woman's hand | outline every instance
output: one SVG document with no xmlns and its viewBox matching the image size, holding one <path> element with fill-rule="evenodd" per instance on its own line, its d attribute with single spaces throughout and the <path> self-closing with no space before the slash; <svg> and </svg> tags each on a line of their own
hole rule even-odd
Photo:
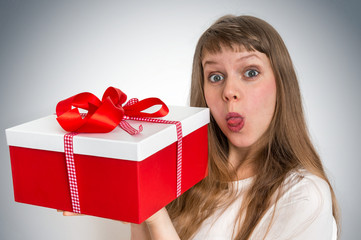
<svg viewBox="0 0 361 240">
<path fill-rule="evenodd" d="M 169 216 L 167 211 L 166 208 L 162 208 L 144 222 L 147 224 L 151 239 L 155 239 L 160 240 L 164 239 L 171 240 L 175 239 L 178 240 L 180 239 Z"/>
<path fill-rule="evenodd" d="M 56 211 L 58 212 L 62 212 L 63 216 L 83 216 L 83 214 L 80 214 L 67 211 L 59 210 Z"/>
</svg>

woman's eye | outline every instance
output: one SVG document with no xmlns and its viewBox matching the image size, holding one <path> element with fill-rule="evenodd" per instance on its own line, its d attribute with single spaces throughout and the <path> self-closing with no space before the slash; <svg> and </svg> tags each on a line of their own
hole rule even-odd
<svg viewBox="0 0 361 240">
<path fill-rule="evenodd" d="M 214 74 L 210 76 L 209 79 L 211 82 L 218 82 L 223 80 L 225 78 L 221 75 L 217 74 Z"/>
<path fill-rule="evenodd" d="M 246 76 L 244 77 L 251 78 L 256 77 L 259 73 L 257 70 L 251 69 L 249 70 L 247 70 L 244 75 Z"/>
</svg>

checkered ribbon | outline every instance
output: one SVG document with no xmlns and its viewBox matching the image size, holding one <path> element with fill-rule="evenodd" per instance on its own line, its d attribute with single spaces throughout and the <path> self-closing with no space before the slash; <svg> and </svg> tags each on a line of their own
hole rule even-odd
<svg viewBox="0 0 361 240">
<path fill-rule="evenodd" d="M 64 135 L 64 150 L 66 159 L 66 163 L 68 175 L 69 184 L 70 188 L 70 192 L 72 207 L 74 213 L 81 213 L 79 198 L 77 179 L 76 174 L 76 170 L 74 161 L 73 146 L 73 137 L 79 133 L 71 132 Z"/>
<path fill-rule="evenodd" d="M 173 124 L 176 126 L 177 136 L 177 174 L 176 197 L 179 197 L 181 195 L 182 173 L 182 138 L 183 138 L 181 122 L 179 121 L 173 121 L 153 118 L 141 117 L 135 117 L 125 116 L 124 115 L 123 121 L 120 122 L 119 126 L 130 134 L 133 135 L 138 133 L 142 131 L 143 129 L 142 125 L 139 126 L 139 130 L 137 130 L 132 127 L 125 121 L 124 120 L 131 120 L 147 122 L 166 124 Z M 139 100 L 135 98 L 131 98 L 124 106 L 129 106 L 134 104 L 138 102 Z"/>
<path fill-rule="evenodd" d="M 132 117 L 125 116 L 124 119 L 129 120 L 141 121 L 148 122 L 166 124 L 173 124 L 176 126 L 177 136 L 177 172 L 176 193 L 176 197 L 178 197 L 181 195 L 182 175 L 182 141 L 183 137 L 182 130 L 181 122 L 179 121 L 174 121 L 159 119 L 152 118 Z"/>
<path fill-rule="evenodd" d="M 125 116 L 124 116 L 122 121 L 119 123 L 119 127 L 120 127 L 129 134 L 132 135 L 138 134 L 138 133 L 142 132 L 143 128 L 142 125 L 139 125 L 139 129 L 138 130 L 134 128 L 126 121 L 124 120 L 128 119 L 130 119 Z M 124 106 L 124 107 L 133 105 L 134 104 L 140 101 L 136 98 L 131 98 Z M 145 117 L 144 119 L 146 119 Z"/>
</svg>

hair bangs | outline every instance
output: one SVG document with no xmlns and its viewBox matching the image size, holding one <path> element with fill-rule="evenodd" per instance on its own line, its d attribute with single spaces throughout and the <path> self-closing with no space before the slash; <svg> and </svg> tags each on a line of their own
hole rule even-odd
<svg viewBox="0 0 361 240">
<path fill-rule="evenodd" d="M 209 54 L 216 54 L 222 52 L 222 49 L 227 49 L 231 50 L 235 52 L 240 52 L 244 50 L 249 51 L 258 51 L 264 53 L 264 47 L 261 46 L 260 41 L 258 41 L 256 37 L 248 37 L 241 35 L 236 36 L 230 32 L 213 30 L 213 29 L 206 32 L 203 36 L 201 40 L 203 41 L 201 52 L 201 59 L 203 59 L 204 55 L 208 53 Z"/>
</svg>

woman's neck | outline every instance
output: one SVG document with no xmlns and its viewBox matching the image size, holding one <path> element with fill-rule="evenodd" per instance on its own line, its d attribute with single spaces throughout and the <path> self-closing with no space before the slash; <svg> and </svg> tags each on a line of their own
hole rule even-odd
<svg viewBox="0 0 361 240">
<path fill-rule="evenodd" d="M 255 175 L 254 164 L 252 160 L 247 156 L 251 155 L 249 153 L 250 149 L 238 148 L 230 144 L 229 147 L 229 151 L 228 160 L 229 164 L 230 164 L 237 169 L 237 179 L 235 180 L 240 180 L 245 179 L 251 177 Z"/>
</svg>

